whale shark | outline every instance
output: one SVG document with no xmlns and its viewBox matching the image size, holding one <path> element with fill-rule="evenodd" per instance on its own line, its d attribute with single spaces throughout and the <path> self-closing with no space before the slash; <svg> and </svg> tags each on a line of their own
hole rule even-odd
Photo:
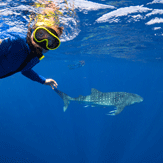
<svg viewBox="0 0 163 163">
<path fill-rule="evenodd" d="M 101 92 L 94 88 L 91 89 L 91 94 L 87 96 L 78 95 L 80 96 L 76 98 L 73 98 L 64 93 L 57 89 L 54 89 L 55 92 L 63 99 L 64 103 L 63 111 L 65 112 L 67 110 L 68 106 L 70 103 L 70 101 L 76 101 L 87 106 L 96 107 L 101 106 L 99 107 L 104 107 L 115 106 L 114 110 L 110 111 L 107 115 L 116 115 L 123 111 L 123 110 L 126 106 L 131 105 L 135 103 L 139 103 L 143 101 L 143 98 L 140 96 L 136 94 L 124 92 Z"/>
</svg>

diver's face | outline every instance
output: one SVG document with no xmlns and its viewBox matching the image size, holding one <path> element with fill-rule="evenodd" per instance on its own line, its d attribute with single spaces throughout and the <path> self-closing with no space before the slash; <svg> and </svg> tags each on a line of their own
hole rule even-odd
<svg viewBox="0 0 163 163">
<path fill-rule="evenodd" d="M 46 50 L 34 42 L 33 39 L 34 35 L 33 37 L 33 32 L 31 36 L 31 41 L 33 45 L 41 49 L 42 49 L 42 53 L 46 53 L 50 50 Z"/>
</svg>

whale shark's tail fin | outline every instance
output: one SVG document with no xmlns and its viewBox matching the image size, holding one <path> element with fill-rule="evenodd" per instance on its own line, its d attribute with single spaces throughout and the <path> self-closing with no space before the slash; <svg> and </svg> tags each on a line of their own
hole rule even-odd
<svg viewBox="0 0 163 163">
<path fill-rule="evenodd" d="M 64 103 L 63 111 L 65 112 L 67 109 L 70 102 L 71 99 L 72 101 L 72 98 L 66 94 L 57 89 L 54 89 L 55 92 L 63 99 Z"/>
</svg>

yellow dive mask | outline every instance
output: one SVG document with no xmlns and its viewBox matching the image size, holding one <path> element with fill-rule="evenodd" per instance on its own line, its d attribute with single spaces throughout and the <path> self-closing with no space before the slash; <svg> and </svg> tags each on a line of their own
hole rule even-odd
<svg viewBox="0 0 163 163">
<path fill-rule="evenodd" d="M 59 47 L 60 43 L 60 41 L 56 32 L 54 32 L 56 31 L 48 27 L 38 27 L 34 30 L 33 35 L 33 40 L 39 45 L 46 50 L 54 50 Z"/>
</svg>

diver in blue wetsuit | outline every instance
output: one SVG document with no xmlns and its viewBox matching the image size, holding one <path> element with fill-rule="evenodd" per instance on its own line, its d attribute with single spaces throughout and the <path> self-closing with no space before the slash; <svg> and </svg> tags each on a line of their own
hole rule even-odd
<svg viewBox="0 0 163 163">
<path fill-rule="evenodd" d="M 42 26 L 34 26 L 33 28 L 29 27 L 28 29 L 27 36 L 24 35 L 20 33 L 14 32 L 2 32 L 0 36 L 0 77 L 1 79 L 12 75 L 18 72 L 20 72 L 25 76 L 32 80 L 52 87 L 53 90 L 58 85 L 56 81 L 52 79 L 47 79 L 33 71 L 32 68 L 37 64 L 41 61 L 40 60 L 44 58 L 43 54 L 47 52 L 49 50 L 53 50 L 59 47 L 60 43 L 59 37 L 61 36 L 63 29 L 62 27 L 49 27 L 45 25 L 40 25 Z"/>
</svg>

